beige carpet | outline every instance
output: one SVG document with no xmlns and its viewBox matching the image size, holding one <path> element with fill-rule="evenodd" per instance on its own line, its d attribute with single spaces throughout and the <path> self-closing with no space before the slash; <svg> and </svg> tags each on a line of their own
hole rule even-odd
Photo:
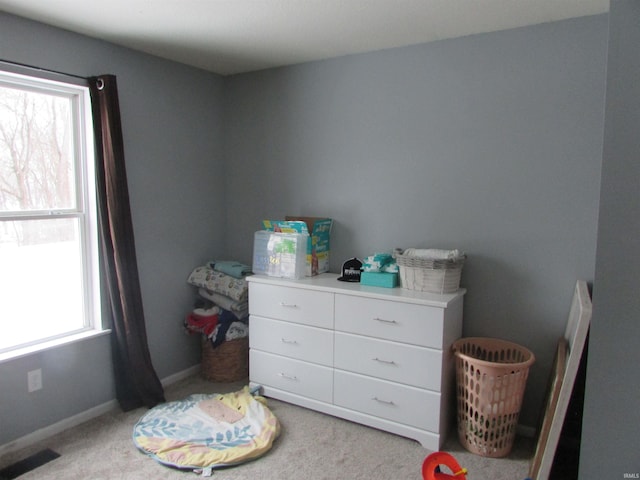
<svg viewBox="0 0 640 480">
<path fill-rule="evenodd" d="M 430 452 L 414 441 L 275 400 L 269 398 L 269 406 L 281 422 L 282 432 L 271 451 L 259 459 L 233 467 L 215 470 L 212 478 L 220 480 L 358 480 L 422 480 L 421 466 L 424 459 Z M 44 448 L 50 448 L 59 453 L 60 457 L 20 477 L 20 480 L 46 479 L 119 479 L 134 480 L 199 478 L 195 473 L 168 468 L 154 461 L 137 450 L 131 439 L 133 427 L 146 410 L 140 409 L 127 413 L 116 411 L 106 414 L 23 450 L 7 454 L 0 458 L 0 469 Z M 469 453 L 458 443 L 456 436 L 452 433 L 443 449 L 454 455 L 462 467 L 468 468 L 468 480 L 525 480 L 534 446 L 532 439 L 517 438 L 512 453 L 505 459 L 489 459 Z M 240 389 L 246 382 L 224 384 L 207 382 L 198 376 L 194 376 L 167 387 L 166 392 L 167 400 L 179 400 L 193 393 L 223 393 Z"/>
</svg>

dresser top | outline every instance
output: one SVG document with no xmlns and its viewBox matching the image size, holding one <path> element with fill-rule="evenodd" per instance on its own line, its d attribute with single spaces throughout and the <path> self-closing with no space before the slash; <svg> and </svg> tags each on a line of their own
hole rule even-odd
<svg viewBox="0 0 640 480">
<path fill-rule="evenodd" d="M 466 289 L 459 289 L 456 293 L 446 294 L 440 294 L 410 290 L 398 287 L 390 288 L 363 285 L 358 282 L 344 282 L 336 280 L 340 275 L 333 273 L 325 273 L 320 275 L 298 279 L 292 279 L 275 277 L 263 275 L 251 275 L 246 278 L 247 282 L 252 282 L 322 291 L 395 301 L 447 308 L 452 302 L 461 300 L 465 293 Z"/>
</svg>

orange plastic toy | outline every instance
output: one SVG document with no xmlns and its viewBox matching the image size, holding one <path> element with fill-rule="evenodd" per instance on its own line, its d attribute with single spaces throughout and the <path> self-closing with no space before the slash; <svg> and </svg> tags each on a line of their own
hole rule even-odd
<svg viewBox="0 0 640 480">
<path fill-rule="evenodd" d="M 422 465 L 422 475 L 424 480 L 444 480 L 449 479 L 462 480 L 466 480 L 467 469 L 461 467 L 453 456 L 445 452 L 435 452 L 427 456 Z M 453 473 L 451 474 L 442 473 L 440 469 L 440 465 L 446 466 Z"/>
</svg>

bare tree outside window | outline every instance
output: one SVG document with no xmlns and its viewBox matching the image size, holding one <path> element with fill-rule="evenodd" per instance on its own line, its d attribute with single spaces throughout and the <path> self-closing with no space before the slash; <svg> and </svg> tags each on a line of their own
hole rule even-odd
<svg viewBox="0 0 640 480">
<path fill-rule="evenodd" d="M 91 184 L 88 180 L 85 150 L 88 136 L 83 136 L 82 93 L 80 89 L 49 88 L 46 82 L 41 86 L 34 82 L 12 82 L 0 82 L 0 265 L 0 289 L 3 293 L 3 300 L 0 304 L 0 352 L 93 328 L 91 313 L 93 266 L 91 239 L 95 237 L 88 222 Z M 25 321 L 25 311 L 36 307 L 40 313 Z"/>
<path fill-rule="evenodd" d="M 50 95 L 3 87 L 0 91 L 0 210 L 7 212 L 43 211 L 48 212 L 75 207 L 74 161 L 70 99 Z M 69 233 L 53 224 L 47 227 L 30 228 L 31 223 L 25 223 L 22 228 L 3 232 L 4 235 L 14 235 L 19 244 L 32 244 L 54 240 L 62 240 Z"/>
</svg>

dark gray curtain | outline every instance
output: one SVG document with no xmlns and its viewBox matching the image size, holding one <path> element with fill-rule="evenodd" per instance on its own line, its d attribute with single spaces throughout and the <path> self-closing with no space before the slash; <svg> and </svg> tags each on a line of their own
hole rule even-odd
<svg viewBox="0 0 640 480">
<path fill-rule="evenodd" d="M 124 152 L 116 78 L 113 74 L 89 78 L 96 147 L 96 174 L 102 263 L 112 318 L 112 346 L 117 398 L 122 409 L 126 411 L 143 406 L 151 407 L 165 401 L 163 389 L 151 362 L 148 346 L 137 264 L 133 229 L 124 159 Z"/>
</svg>

